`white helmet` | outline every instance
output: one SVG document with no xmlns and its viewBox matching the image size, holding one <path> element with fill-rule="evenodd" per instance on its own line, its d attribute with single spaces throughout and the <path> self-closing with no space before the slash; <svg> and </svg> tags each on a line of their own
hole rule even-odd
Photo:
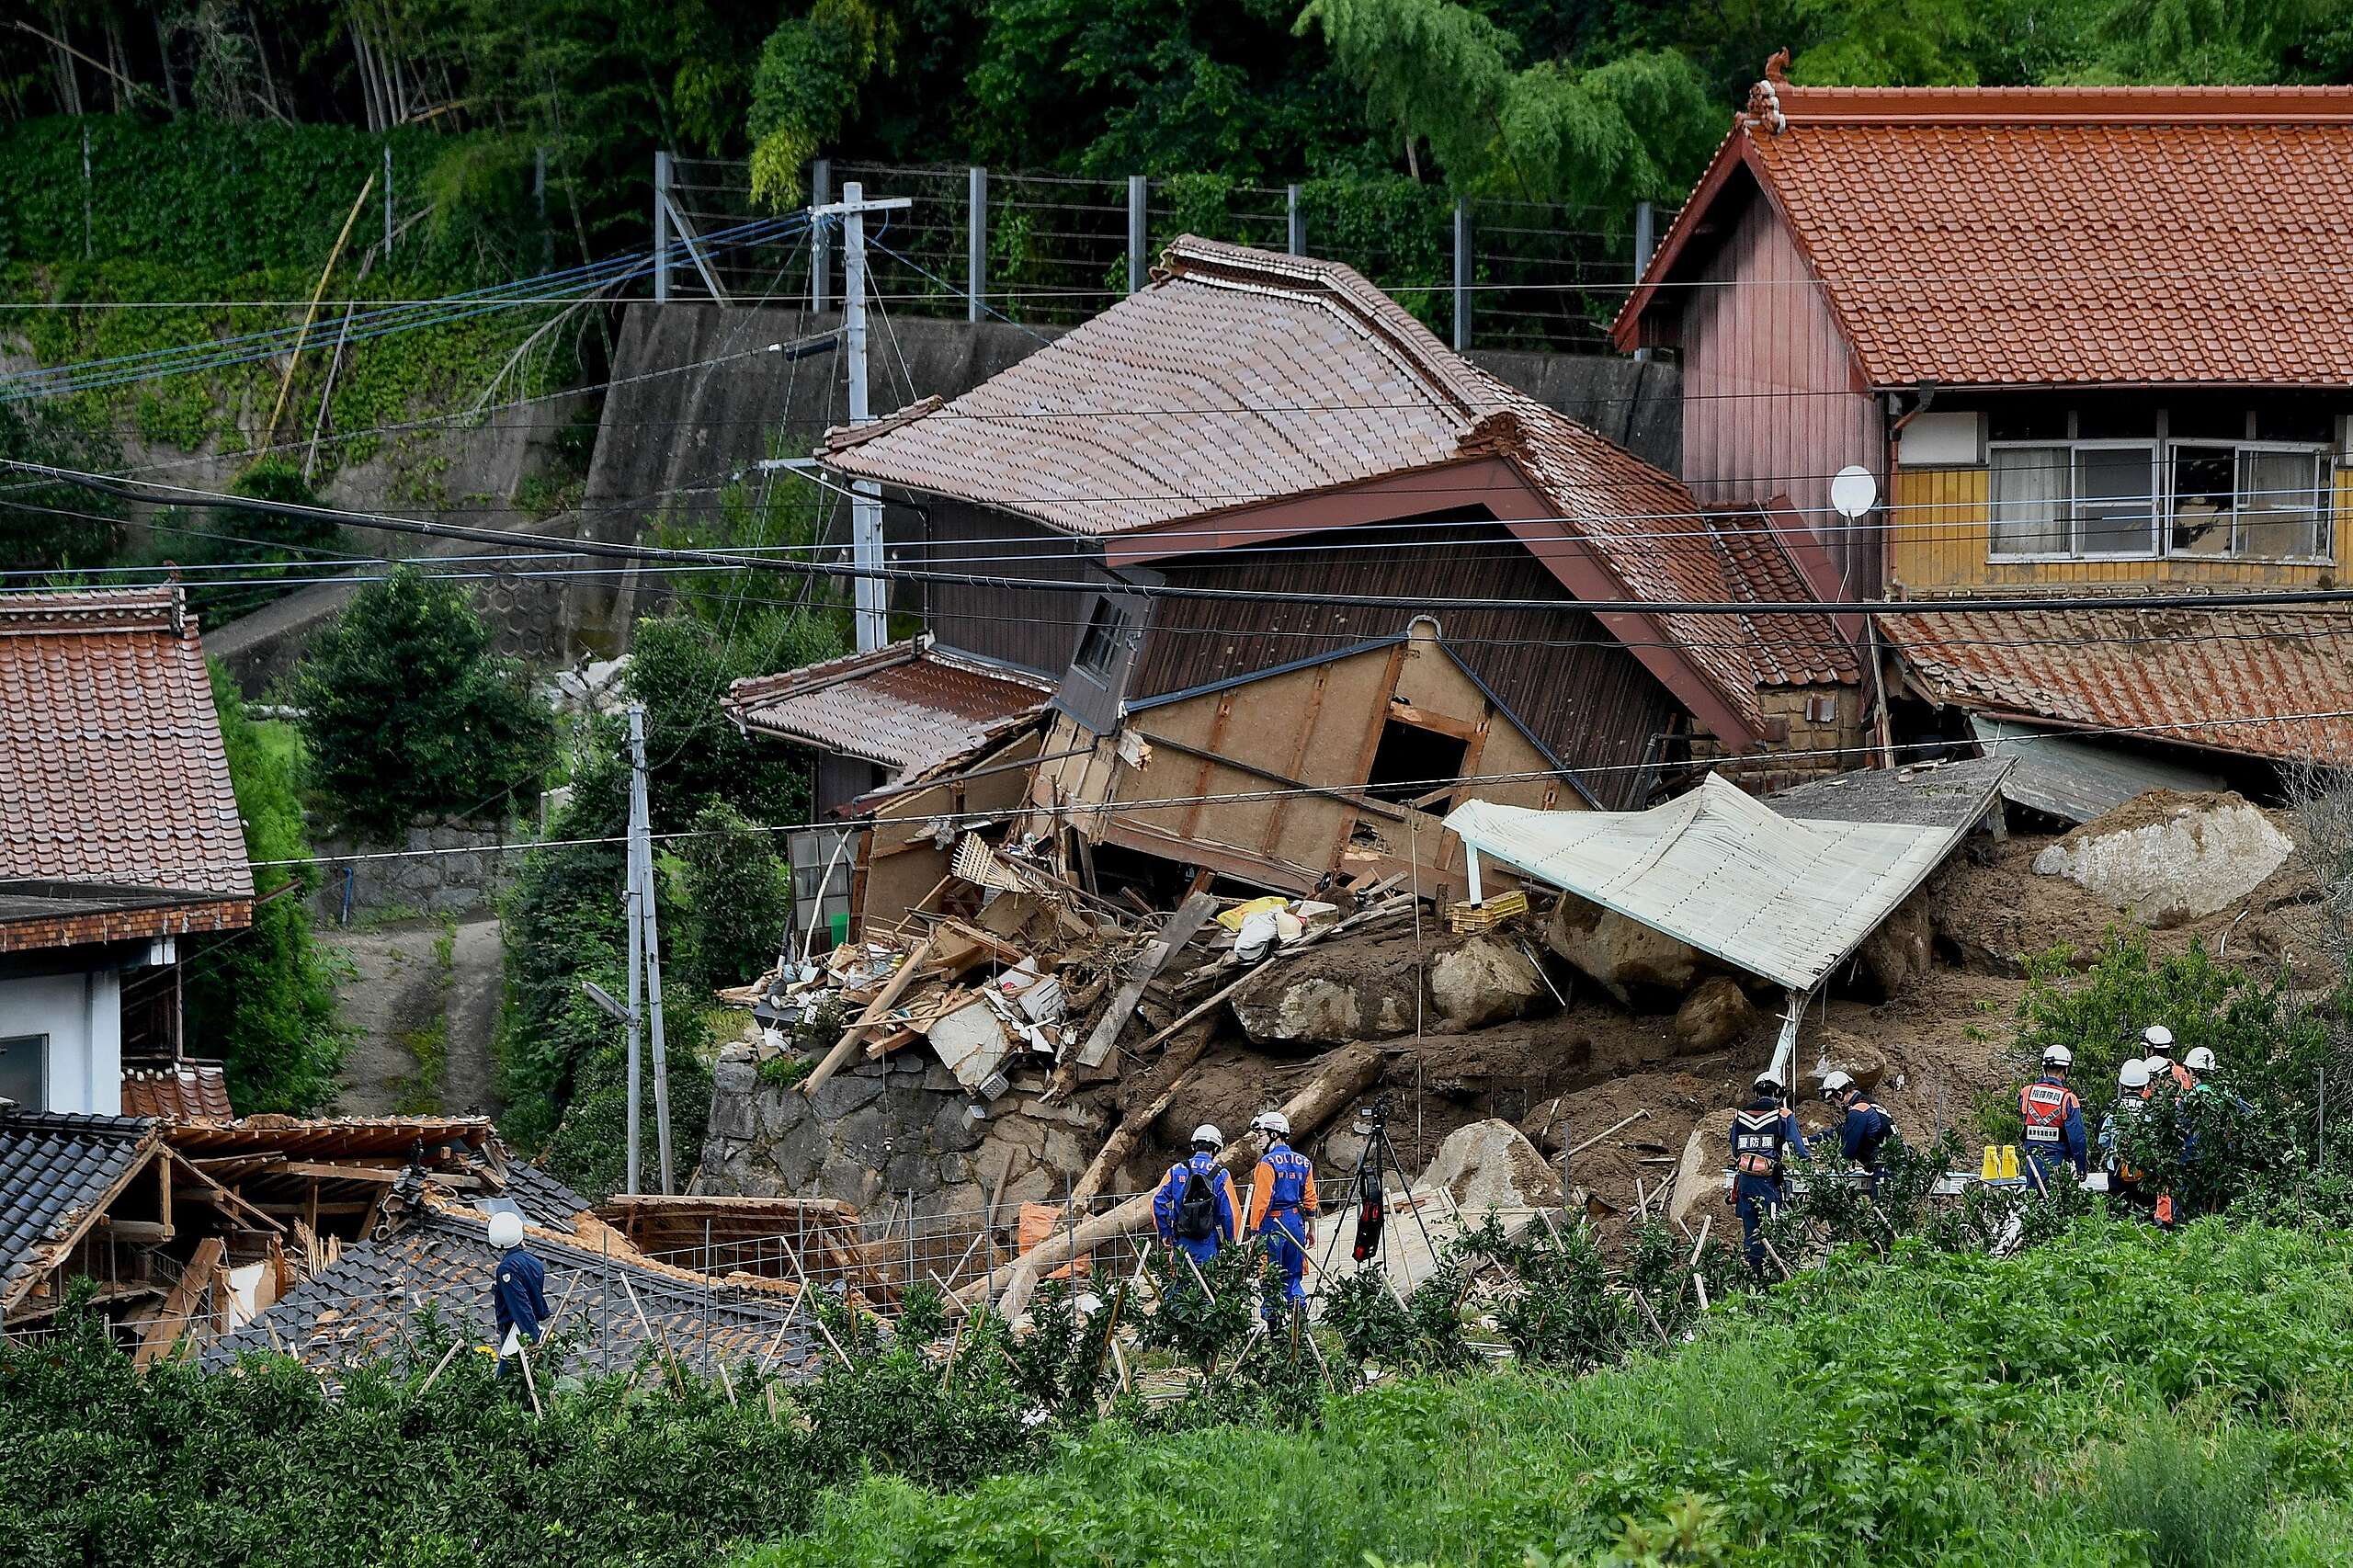
<svg viewBox="0 0 2353 1568">
<path fill-rule="evenodd" d="M 2160 1058 L 2169 1058 L 2176 1039 L 2169 1028 L 2161 1024 L 2154 1024 L 2143 1029 L 2141 1038 L 2150 1055 Z"/>
<path fill-rule="evenodd" d="M 2129 1058 L 2121 1063 L 2119 1074 L 2120 1088 L 2134 1090 L 2145 1088 L 2150 1080 L 2150 1073 L 2146 1062 L 2138 1058 Z"/>
<path fill-rule="evenodd" d="M 2184 1060 L 2183 1065 L 2191 1071 L 2199 1073 L 2211 1073 L 2216 1069 L 2216 1059 L 2211 1048 L 2200 1046 L 2190 1049 Z"/>
<path fill-rule="evenodd" d="M 2064 1069 L 2071 1068 L 2073 1063 L 2073 1051 L 2063 1044 L 2053 1044 L 2043 1051 L 2041 1060 L 2044 1066 Z"/>
<path fill-rule="evenodd" d="M 502 1210 L 491 1216 L 488 1224 L 488 1240 L 491 1245 L 504 1251 L 519 1246 L 524 1239 L 524 1226 L 522 1219 L 513 1212 Z"/>
<path fill-rule="evenodd" d="M 1291 1130 L 1287 1117 L 1279 1111 L 1266 1111 L 1255 1118 L 1251 1125 L 1252 1131 L 1265 1131 L 1279 1136 L 1288 1136 Z"/>
<path fill-rule="evenodd" d="M 1824 1077 L 1821 1093 L 1825 1101 L 1842 1096 L 1856 1086 L 1851 1075 L 1843 1071 L 1833 1071 Z"/>
<path fill-rule="evenodd" d="M 1195 1144 L 1205 1144 L 1213 1149 L 1222 1149 L 1224 1142 L 1222 1132 L 1214 1124 L 1201 1124 L 1193 1131 L 1190 1142 Z"/>
</svg>

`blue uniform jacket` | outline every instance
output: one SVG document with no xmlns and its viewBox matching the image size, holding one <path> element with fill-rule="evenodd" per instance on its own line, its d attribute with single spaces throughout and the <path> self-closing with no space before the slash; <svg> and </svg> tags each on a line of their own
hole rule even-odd
<svg viewBox="0 0 2353 1568">
<path fill-rule="evenodd" d="M 1842 1153 L 1848 1161 L 1877 1168 L 1881 1152 L 1895 1125 L 1883 1108 L 1859 1097 L 1848 1105 L 1840 1130 Z"/>
<path fill-rule="evenodd" d="M 1807 1159 L 1811 1154 L 1793 1114 L 1784 1108 L 1780 1113 L 1779 1124 L 1779 1136 L 1784 1146 L 1781 1156 L 1784 1173 L 1789 1159 Z M 1733 1149 L 1736 1165 L 1738 1153 L 1737 1141 L 1738 1121 L 1736 1117 L 1728 1136 L 1728 1146 Z M 1742 1108 L 1752 1113 L 1768 1108 L 1779 1102 L 1768 1100 L 1760 1100 Z M 1778 1179 L 1778 1176 L 1773 1178 L 1743 1176 L 1743 1181 Z"/>
<path fill-rule="evenodd" d="M 543 1264 L 531 1254 L 518 1247 L 504 1255 L 495 1270 L 494 1288 L 494 1308 L 498 1344 L 503 1346 L 510 1328 L 516 1330 L 523 1340 L 536 1342 L 542 1323 L 550 1314 L 544 1293 L 545 1273 Z"/>
<path fill-rule="evenodd" d="M 1237 1239 L 1240 1233 L 1230 1179 L 1219 1168 L 1215 1156 L 1197 1150 L 1186 1160 L 1171 1166 L 1154 1195 L 1153 1207 L 1156 1228 L 1163 1240 L 1175 1242 L 1177 1212 L 1192 1172 L 1199 1171 L 1209 1180 L 1216 1209 L 1218 1229 L 1214 1243 L 1222 1246 Z"/>
</svg>

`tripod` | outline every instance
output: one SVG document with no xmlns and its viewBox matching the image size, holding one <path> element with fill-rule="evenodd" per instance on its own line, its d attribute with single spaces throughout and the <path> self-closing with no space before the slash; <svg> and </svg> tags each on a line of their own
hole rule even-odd
<svg viewBox="0 0 2353 1568">
<path fill-rule="evenodd" d="M 1381 1265 L 1381 1244 L 1387 1219 L 1386 1173 L 1394 1172 L 1401 1189 L 1410 1196 L 1411 1181 L 1386 1128 L 1390 1099 L 1384 1095 L 1370 1101 L 1358 1111 L 1356 1131 L 1366 1140 L 1356 1166 L 1348 1179 L 1347 1202 L 1358 1212 L 1358 1240 L 1352 1255 L 1356 1263 Z M 1339 1239 L 1339 1226 L 1335 1222 L 1316 1273 L 1327 1279 Z M 1415 1206 L 1409 1210 L 1422 1242 L 1435 1262 L 1439 1255 Z"/>
</svg>

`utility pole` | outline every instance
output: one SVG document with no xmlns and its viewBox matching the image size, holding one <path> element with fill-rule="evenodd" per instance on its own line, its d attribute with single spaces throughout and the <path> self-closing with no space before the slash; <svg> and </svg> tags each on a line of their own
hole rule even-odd
<svg viewBox="0 0 2353 1568">
<path fill-rule="evenodd" d="M 842 201 L 812 208 L 813 221 L 838 215 L 844 222 L 844 328 L 847 362 L 848 422 L 853 428 L 872 421 L 868 368 L 869 338 L 866 306 L 867 278 L 865 217 L 868 212 L 905 209 L 913 205 L 909 198 L 865 199 L 860 181 L 845 181 Z M 855 580 L 857 650 L 864 653 L 881 648 L 888 641 L 886 585 L 880 574 L 885 566 L 881 488 L 870 481 L 853 482 L 852 517 L 853 562 L 859 574 Z"/>
<path fill-rule="evenodd" d="M 645 1014 L 650 1022 L 661 1190 L 666 1195 L 676 1191 L 666 1073 L 666 1052 L 648 797 L 643 705 L 631 703 L 628 710 L 632 773 L 628 857 L 631 936 L 631 1009 L 634 1014 L 639 994 L 638 965 L 643 968 Z M 632 1061 L 630 1091 L 631 1184 L 634 1188 L 639 1138 L 637 1077 L 635 1067 L 636 1030 L 632 1025 L 630 1040 Z"/>
</svg>

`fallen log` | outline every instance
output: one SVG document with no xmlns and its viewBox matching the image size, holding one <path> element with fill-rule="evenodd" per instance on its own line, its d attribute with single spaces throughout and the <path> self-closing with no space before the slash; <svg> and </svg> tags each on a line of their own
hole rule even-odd
<svg viewBox="0 0 2353 1568">
<path fill-rule="evenodd" d="M 1148 1228 L 1152 1221 L 1152 1194 L 1139 1195 L 1073 1228 L 1058 1232 L 1016 1260 L 1006 1279 L 998 1310 L 1010 1319 L 1021 1313 L 1040 1277 L 1106 1241 Z M 1298 1139 L 1305 1139 L 1378 1082 L 1385 1064 L 1385 1053 L 1376 1046 L 1360 1042 L 1334 1052 L 1319 1074 L 1281 1108 Z M 1219 1164 L 1230 1173 L 1247 1172 L 1264 1153 L 1264 1136 L 1255 1134 L 1228 1144 Z M 961 1301 L 987 1290 L 986 1281 L 975 1281 L 958 1295 Z"/>
<path fill-rule="evenodd" d="M 1072 1201 L 1082 1201 L 1097 1196 L 1142 1143 L 1152 1125 L 1166 1111 L 1196 1062 L 1204 1053 L 1215 1032 L 1214 1025 L 1203 1021 L 1184 1040 L 1170 1047 L 1161 1060 L 1175 1070 L 1155 1099 L 1125 1119 L 1115 1128 L 1072 1190 Z"/>
</svg>

